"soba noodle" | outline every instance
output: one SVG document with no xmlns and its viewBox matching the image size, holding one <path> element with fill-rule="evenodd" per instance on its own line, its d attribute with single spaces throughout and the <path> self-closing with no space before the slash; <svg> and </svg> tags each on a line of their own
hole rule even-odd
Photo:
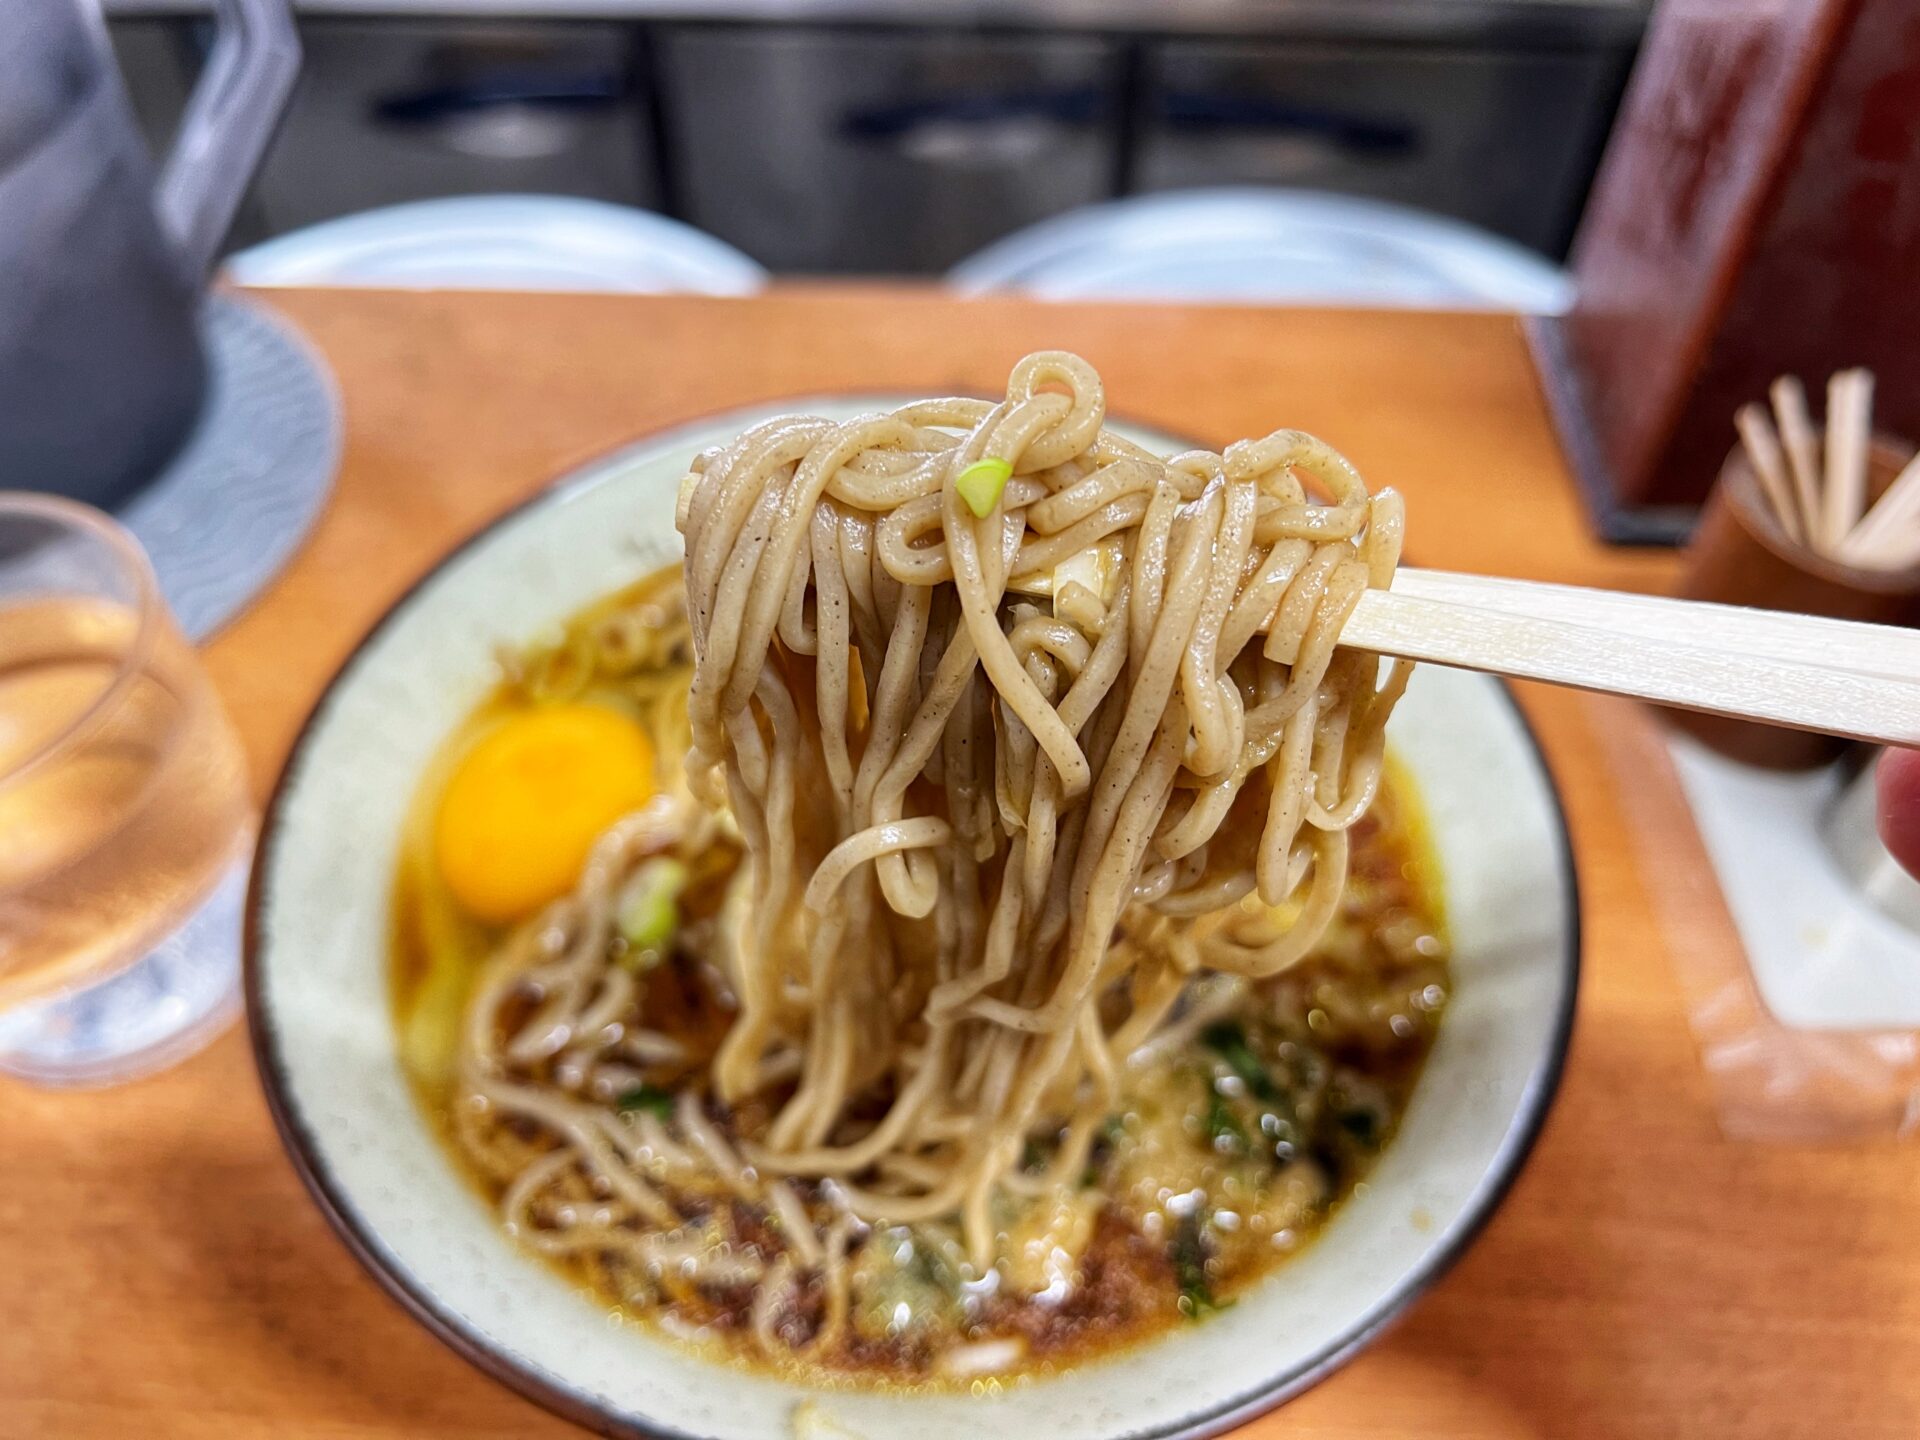
<svg viewBox="0 0 1920 1440">
<path fill-rule="evenodd" d="M 1401 547 L 1402 507 L 1321 442 L 1294 430 L 1164 460 L 1106 430 L 1103 386 L 1083 359 L 1042 352 L 1014 367 L 1004 401 L 930 400 L 845 422 L 795 416 L 765 422 L 693 463 L 677 511 L 686 546 L 684 619 L 611 637 L 633 657 L 692 636 L 691 691 L 660 698 L 655 724 L 684 727 L 687 781 L 603 838 L 571 895 L 513 934 L 483 972 L 459 1042 L 462 1146 L 503 1186 L 507 1223 L 536 1250 L 599 1254 L 642 1286 L 687 1277 L 756 1287 L 750 1325 L 769 1351 L 826 1345 L 847 1321 L 849 1243 L 869 1228 L 953 1219 L 975 1275 L 1004 1259 L 1005 1207 L 1074 1190 L 1129 1068 L 1185 1041 L 1315 945 L 1341 902 L 1352 828 L 1380 784 L 1384 727 L 1410 669 L 1335 643 L 1364 589 L 1389 583 Z M 704 1083 L 670 1105 L 624 1115 L 607 1103 L 683 1041 L 627 1022 L 633 977 L 608 961 L 618 895 L 649 856 L 739 844 L 745 877 L 705 940 L 737 1010 Z M 781 1237 L 777 1250 L 715 1242 L 689 1192 L 750 1202 Z M 1005 485 L 980 516 L 958 482 L 979 461 L 1000 461 Z M 810 1275 L 821 1296 L 816 1323 L 791 1324 L 794 1287 Z M 514 1078 L 531 1061 L 553 1064 L 558 1090 Z M 713 1116 L 750 1110 L 758 1122 L 728 1133 Z M 1023 1163 L 1037 1134 L 1053 1145 L 1043 1167 Z"/>
</svg>

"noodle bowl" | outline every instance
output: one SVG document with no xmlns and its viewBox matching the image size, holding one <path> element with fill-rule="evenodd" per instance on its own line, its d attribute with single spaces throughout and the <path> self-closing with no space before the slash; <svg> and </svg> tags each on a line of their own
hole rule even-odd
<svg viewBox="0 0 1920 1440">
<path fill-rule="evenodd" d="M 1034 1333 L 1007 1297 L 1065 1313 L 1112 1274 L 1168 1283 L 1189 1316 L 1218 1303 L 1215 1257 L 1256 1231 L 1268 1258 L 1294 1247 L 1387 1137 L 1444 1003 L 1444 953 L 1404 827 L 1367 815 L 1384 775 L 1384 728 L 1409 669 L 1336 644 L 1362 591 L 1392 578 L 1403 512 L 1322 443 L 1295 431 L 1164 460 L 1108 432 L 1100 379 L 1076 356 L 1039 353 L 1014 368 L 1004 401 L 935 400 L 845 422 L 790 416 L 697 458 L 679 496 L 687 562 L 578 621 L 563 640 L 515 662 L 508 684 L 534 703 L 567 705 L 615 680 L 654 738 L 660 792 L 598 839 L 568 894 L 499 936 L 469 928 L 491 954 L 459 995 L 448 1090 L 454 1139 L 527 1247 L 585 1269 L 600 1290 L 668 1321 L 749 1332 L 763 1352 L 874 1368 L 872 1310 L 891 1306 L 887 1341 L 909 1339 L 922 1311 L 947 1315 L 951 1333 L 912 1352 L 950 1376 L 1014 1369 Z M 677 923 L 668 939 L 630 918 L 670 886 Z M 1206 1194 L 1221 1235 L 1199 1233 L 1178 1198 Z M 1088 1302 L 1150 1325 L 1117 1291 Z M 1372 888 L 1347 885 L 1356 833 Z"/>
</svg>

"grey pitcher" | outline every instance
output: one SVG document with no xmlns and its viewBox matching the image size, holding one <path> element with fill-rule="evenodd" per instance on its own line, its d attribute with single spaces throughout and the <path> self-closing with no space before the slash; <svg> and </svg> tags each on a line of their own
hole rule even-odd
<svg viewBox="0 0 1920 1440">
<path fill-rule="evenodd" d="M 96 0 L 0 0 L 0 488 L 47 490 L 109 506 L 158 472 L 189 434 L 204 399 L 207 372 L 196 323 L 200 297 L 220 244 L 292 90 L 300 53 L 286 0 L 219 0 L 217 39 L 158 180 L 116 71 Z"/>
</svg>

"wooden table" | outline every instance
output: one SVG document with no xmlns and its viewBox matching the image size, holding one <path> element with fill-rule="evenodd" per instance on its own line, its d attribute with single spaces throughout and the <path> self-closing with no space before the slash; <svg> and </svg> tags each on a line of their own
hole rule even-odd
<svg viewBox="0 0 1920 1440">
<path fill-rule="evenodd" d="M 1515 324 L 1493 317 L 961 303 L 916 291 L 803 289 L 751 301 L 294 293 L 273 298 L 322 349 L 337 375 L 348 421 L 344 471 L 319 529 L 282 581 L 213 643 L 208 659 L 246 738 L 262 794 L 323 680 L 388 603 L 455 541 L 578 461 L 660 425 L 751 401 L 839 389 L 992 392 L 1025 350 L 1071 346 L 1099 365 L 1120 413 L 1216 444 L 1283 423 L 1315 430 L 1410 499 L 1414 556 L 1424 564 L 1626 586 L 1663 585 L 1671 557 L 1604 551 L 1587 538 Z M 1248 1437 L 1870 1437 L 1920 1434 L 1920 1223 L 1913 1153 L 1889 1144 L 1818 1148 L 1733 1143 L 1719 1136 L 1669 963 L 1677 950 L 1733 943 L 1718 906 L 1659 907 L 1651 872 L 1699 873 L 1697 841 L 1669 804 L 1624 808 L 1615 776 L 1639 767 L 1648 722 L 1625 703 L 1535 691 L 1524 696 L 1565 794 L 1577 845 L 1588 961 L 1573 1054 L 1561 1098 L 1529 1167 L 1483 1239 L 1386 1339 L 1329 1382 L 1242 1432 Z M 57 1095 L 0 1087 L 0 1437 L 541 1437 L 578 1433 L 471 1370 L 400 1313 L 328 1232 L 274 1139 L 242 1036 L 234 1032 L 171 1074 L 106 1094 Z"/>
</svg>

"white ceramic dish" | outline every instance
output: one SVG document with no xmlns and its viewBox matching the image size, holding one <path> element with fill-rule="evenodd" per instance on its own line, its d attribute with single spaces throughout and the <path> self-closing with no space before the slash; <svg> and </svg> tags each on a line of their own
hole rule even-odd
<svg viewBox="0 0 1920 1440">
<path fill-rule="evenodd" d="M 1461 1252 L 1497 1204 L 1529 1150 L 1560 1078 L 1577 982 L 1578 913 L 1568 842 L 1548 773 L 1503 687 L 1484 677 L 1432 669 L 1420 672 L 1394 722 L 1393 743 L 1421 787 L 1440 853 L 1456 954 L 1455 997 L 1401 1131 L 1368 1182 L 1313 1246 L 1229 1310 L 1120 1357 L 989 1396 L 809 1392 L 684 1352 L 649 1333 L 610 1325 L 604 1308 L 510 1245 L 416 1111 L 396 1056 L 385 972 L 391 879 L 403 810 L 432 751 L 489 686 L 495 644 L 527 636 L 680 552 L 671 521 L 676 482 L 696 449 L 729 437 L 764 411 L 720 417 L 652 438 L 583 472 L 474 538 L 400 601 L 339 672 L 296 745 L 267 816 L 248 909 L 249 1016 L 264 1084 L 287 1146 L 322 1209 L 363 1263 L 417 1318 L 486 1371 L 538 1401 L 609 1436 L 787 1440 L 803 1400 L 864 1440 L 1046 1435 L 1056 1440 L 1186 1440 L 1218 1433 L 1308 1387 L 1362 1348 Z M 777 406 L 852 415 L 890 402 L 842 398 Z"/>
</svg>

